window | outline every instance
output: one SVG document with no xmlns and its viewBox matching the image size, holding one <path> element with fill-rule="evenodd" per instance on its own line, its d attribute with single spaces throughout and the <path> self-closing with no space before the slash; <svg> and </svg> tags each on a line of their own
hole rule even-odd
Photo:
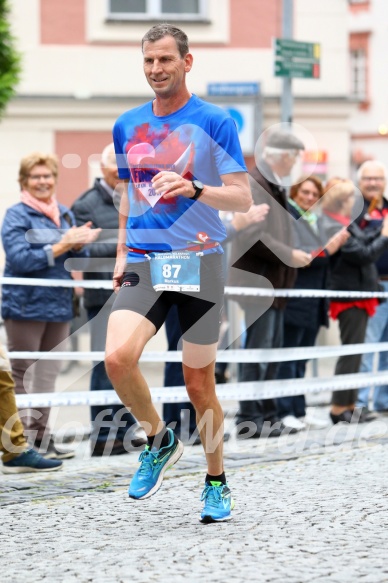
<svg viewBox="0 0 388 583">
<path fill-rule="evenodd" d="M 367 65 L 366 53 L 364 49 L 360 48 L 359 49 L 351 50 L 350 54 L 351 68 L 351 95 L 361 100 L 365 100 L 367 93 L 367 73 L 366 69 Z"/>
<path fill-rule="evenodd" d="M 109 19 L 115 20 L 189 20 L 189 21 L 206 19 L 206 8 L 207 0 L 112 0 L 108 0 L 108 11 Z"/>
</svg>

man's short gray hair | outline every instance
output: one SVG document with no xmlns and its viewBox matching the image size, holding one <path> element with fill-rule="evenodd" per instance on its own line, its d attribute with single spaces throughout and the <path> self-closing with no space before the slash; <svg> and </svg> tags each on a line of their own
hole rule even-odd
<svg viewBox="0 0 388 583">
<path fill-rule="evenodd" d="M 142 51 L 145 42 L 155 42 L 167 36 L 171 36 L 175 39 L 178 50 L 182 59 L 185 57 L 189 51 L 189 42 L 186 33 L 177 27 L 173 25 L 166 23 L 155 24 L 143 37 L 142 42 Z"/>
<path fill-rule="evenodd" d="M 357 171 L 357 181 L 360 182 L 364 170 L 367 169 L 372 166 L 380 169 L 383 171 L 385 179 L 387 179 L 388 177 L 388 173 L 387 166 L 382 162 L 378 160 L 367 160 L 361 164 Z"/>
<path fill-rule="evenodd" d="M 267 146 L 265 146 L 262 153 L 262 157 L 265 161 L 266 160 L 280 161 L 283 155 L 286 151 L 282 149 L 274 148 Z"/>
<path fill-rule="evenodd" d="M 267 160 L 277 161 L 281 161 L 284 154 L 288 154 L 294 156 L 296 156 L 300 151 L 296 149 L 286 148 L 288 149 L 282 148 L 277 148 L 269 146 L 265 146 L 262 155 L 263 159 Z"/>
</svg>

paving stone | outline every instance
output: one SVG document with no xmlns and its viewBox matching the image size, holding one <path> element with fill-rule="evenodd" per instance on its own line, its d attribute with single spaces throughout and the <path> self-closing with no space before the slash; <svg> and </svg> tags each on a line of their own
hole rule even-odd
<svg viewBox="0 0 388 583">
<path fill-rule="evenodd" d="M 0 497 L 3 536 L 0 570 L 3 579 L 15 583 L 127 583 L 132 580 L 141 583 L 195 583 L 200 580 L 218 582 L 248 581 L 302 583 L 357 583 L 382 583 L 388 581 L 385 550 L 388 546 L 388 507 L 386 471 L 388 439 L 372 438 L 360 439 L 360 431 L 335 433 L 327 429 L 282 440 L 230 440 L 226 446 L 227 475 L 236 503 L 233 522 L 203 526 L 198 522 L 205 458 L 196 448 L 187 448 L 180 463 L 167 473 L 162 489 L 157 495 L 143 501 L 129 500 L 127 493 L 128 483 L 138 465 L 137 454 L 97 460 L 83 455 L 89 444 L 83 444 L 75 459 L 66 461 L 62 470 L 56 474 L 0 476 Z"/>
</svg>

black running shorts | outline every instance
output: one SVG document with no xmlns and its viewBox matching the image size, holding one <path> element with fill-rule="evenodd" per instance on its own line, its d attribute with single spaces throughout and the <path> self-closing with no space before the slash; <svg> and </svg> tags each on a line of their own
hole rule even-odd
<svg viewBox="0 0 388 583">
<path fill-rule="evenodd" d="M 177 305 L 179 319 L 184 339 L 189 342 L 202 345 L 212 344 L 218 342 L 221 317 L 223 307 L 224 279 L 222 260 L 222 254 L 212 253 L 201 257 L 200 270 L 200 292 L 174 292 L 168 291 L 156 292 L 152 286 L 150 274 L 150 261 L 127 264 L 123 278 L 121 288 L 113 304 L 112 311 L 125 310 L 130 310 L 142 315 L 154 324 L 157 331 L 163 325 L 169 310 L 173 303 Z"/>
</svg>

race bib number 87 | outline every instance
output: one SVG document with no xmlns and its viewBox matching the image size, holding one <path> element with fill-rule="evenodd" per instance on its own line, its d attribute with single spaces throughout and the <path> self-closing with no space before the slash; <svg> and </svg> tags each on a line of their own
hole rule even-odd
<svg viewBox="0 0 388 583">
<path fill-rule="evenodd" d="M 176 251 L 178 252 L 156 253 L 150 253 L 151 263 L 150 267 L 151 271 L 151 280 L 155 291 L 181 291 L 200 292 L 200 257 L 193 252 L 185 251 Z"/>
</svg>

